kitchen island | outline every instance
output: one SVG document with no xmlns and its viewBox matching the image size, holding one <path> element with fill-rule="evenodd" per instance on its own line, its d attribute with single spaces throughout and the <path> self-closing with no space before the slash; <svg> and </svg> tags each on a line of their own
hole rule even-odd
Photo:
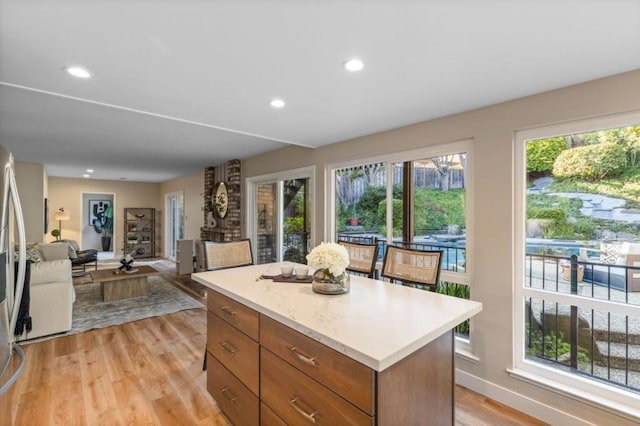
<svg viewBox="0 0 640 426">
<path fill-rule="evenodd" d="M 441 295 L 356 276 L 351 277 L 351 292 L 333 296 L 315 294 L 308 283 L 273 282 L 260 276 L 277 274 L 279 264 L 267 264 L 193 274 L 192 278 L 208 288 L 208 317 L 207 342 L 208 364 L 207 387 L 225 414 L 236 424 L 297 424 L 301 423 L 390 425 L 403 424 L 454 424 L 454 327 L 482 310 L 481 303 Z"/>
</svg>

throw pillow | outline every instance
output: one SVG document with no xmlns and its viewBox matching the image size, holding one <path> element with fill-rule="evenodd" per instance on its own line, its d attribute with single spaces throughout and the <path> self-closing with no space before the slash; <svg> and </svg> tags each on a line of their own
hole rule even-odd
<svg viewBox="0 0 640 426">
<path fill-rule="evenodd" d="M 31 247 L 26 249 L 26 259 L 31 261 L 35 263 L 38 262 L 42 262 L 42 257 L 39 251 L 34 247 Z"/>
<path fill-rule="evenodd" d="M 602 243 L 600 247 L 601 254 L 600 255 L 600 262 L 608 264 L 616 264 L 618 257 L 620 254 L 620 245 L 616 244 Z"/>
<path fill-rule="evenodd" d="M 67 243 L 68 249 L 68 255 L 70 259 L 75 259 L 79 256 L 77 256 L 77 252 L 74 247 L 70 244 Z"/>
<path fill-rule="evenodd" d="M 66 241 L 73 249 L 76 252 L 80 251 L 80 249 L 79 244 L 74 240 L 67 239 L 63 240 Z"/>
</svg>

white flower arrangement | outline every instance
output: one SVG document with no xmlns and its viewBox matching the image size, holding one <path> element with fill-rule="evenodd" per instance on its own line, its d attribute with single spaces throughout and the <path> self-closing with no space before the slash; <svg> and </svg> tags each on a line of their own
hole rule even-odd
<svg viewBox="0 0 640 426">
<path fill-rule="evenodd" d="M 312 249 L 310 253 L 306 257 L 308 265 L 316 269 L 321 269 L 328 270 L 331 275 L 335 277 L 342 275 L 349 264 L 349 255 L 347 249 L 342 245 L 335 243 L 326 243 L 324 242 Z"/>
</svg>

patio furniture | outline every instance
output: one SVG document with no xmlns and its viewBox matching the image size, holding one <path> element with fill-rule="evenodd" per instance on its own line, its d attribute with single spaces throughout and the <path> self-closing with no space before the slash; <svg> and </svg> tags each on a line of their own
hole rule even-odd
<svg viewBox="0 0 640 426">
<path fill-rule="evenodd" d="M 369 278 L 376 278 L 377 273 L 376 268 L 376 263 L 378 255 L 378 244 L 368 244 L 342 241 L 338 241 L 338 243 L 346 248 L 349 254 L 349 259 L 350 263 L 346 269 L 351 272 L 365 276 Z"/>
<path fill-rule="evenodd" d="M 401 281 L 403 285 L 423 285 L 428 287 L 430 291 L 435 291 L 436 287 L 439 282 L 439 278 L 443 256 L 443 251 L 439 250 L 427 251 L 388 246 L 385 256 L 381 275 L 393 282 L 397 280 Z"/>
<path fill-rule="evenodd" d="M 618 244 L 610 243 L 601 243 L 600 249 L 585 248 L 581 248 L 578 260 L 582 262 L 586 262 L 585 275 L 585 280 L 599 285 L 603 285 L 623 291 L 635 292 L 640 291 L 640 244 L 627 242 Z"/>
</svg>

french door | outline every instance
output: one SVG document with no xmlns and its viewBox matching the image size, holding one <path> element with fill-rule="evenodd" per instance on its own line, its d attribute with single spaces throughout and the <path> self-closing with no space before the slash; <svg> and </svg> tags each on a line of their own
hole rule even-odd
<svg viewBox="0 0 640 426">
<path fill-rule="evenodd" d="M 255 253 L 254 260 L 259 264 L 280 261 L 289 261 L 301 263 L 306 263 L 305 259 L 311 245 L 312 221 L 312 200 L 311 193 L 313 168 L 309 168 L 291 172 L 255 178 L 247 179 L 249 199 L 247 216 L 248 220 L 248 234 L 252 241 Z"/>
<path fill-rule="evenodd" d="M 177 240 L 183 239 L 184 235 L 184 200 L 183 191 L 166 194 L 165 199 L 165 210 L 166 214 L 165 221 L 166 226 L 165 227 L 165 257 L 175 260 L 176 256 L 176 252 Z"/>
</svg>

